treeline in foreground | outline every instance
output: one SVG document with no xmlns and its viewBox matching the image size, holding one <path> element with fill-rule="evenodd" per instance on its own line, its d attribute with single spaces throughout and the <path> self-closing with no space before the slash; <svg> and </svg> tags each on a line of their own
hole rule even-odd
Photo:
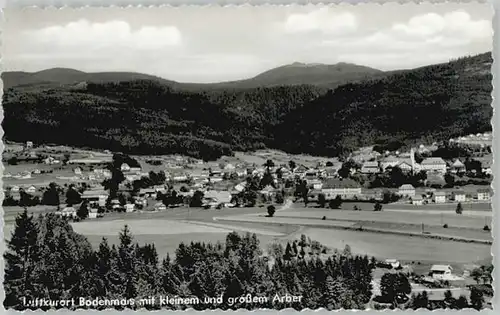
<svg viewBox="0 0 500 315">
<path fill-rule="evenodd" d="M 163 309 L 223 309 L 294 308 L 363 309 L 371 297 L 371 275 L 375 260 L 346 253 L 335 253 L 324 261 L 316 256 L 297 258 L 286 255 L 277 258 L 272 266 L 262 254 L 256 234 L 241 236 L 234 232 L 227 235 L 225 244 L 195 243 L 178 245 L 174 260 L 168 256 L 160 262 L 154 245 L 139 246 L 133 239 L 127 225 L 120 233 L 120 245 L 111 247 L 104 238 L 97 250 L 93 250 L 87 239 L 73 231 L 71 225 L 63 218 L 51 214 L 41 215 L 36 219 L 25 212 L 16 217 L 16 225 L 4 255 L 6 264 L 4 284 L 6 296 L 4 302 L 4 307 L 19 310 L 43 308 L 49 309 L 50 305 L 42 307 L 27 304 L 37 298 L 55 301 L 75 299 L 77 303 L 70 308 L 83 308 L 77 304 L 80 298 L 93 299 L 139 299 L 157 296 L 196 298 L 203 301 L 207 297 L 223 297 L 222 303 L 172 304 L 162 305 Z M 248 293 L 253 297 L 269 297 L 266 303 L 247 303 L 238 298 L 231 306 L 228 301 L 232 298 L 245 297 Z M 282 296 L 286 294 L 303 297 L 298 302 L 273 303 L 273 297 L 277 294 Z M 146 305 L 151 309 L 159 309 L 160 305 Z"/>
</svg>

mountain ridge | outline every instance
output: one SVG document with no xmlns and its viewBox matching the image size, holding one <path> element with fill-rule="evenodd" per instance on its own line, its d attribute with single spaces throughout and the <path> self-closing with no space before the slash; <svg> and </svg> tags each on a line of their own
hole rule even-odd
<svg viewBox="0 0 500 315">
<path fill-rule="evenodd" d="M 263 72 L 251 78 L 228 81 L 204 83 L 180 82 L 152 75 L 136 72 L 86 72 L 70 68 L 50 68 L 35 72 L 13 71 L 1 73 L 5 88 L 22 87 L 34 87 L 38 85 L 44 87 L 52 87 L 69 86 L 83 82 L 109 82 L 128 81 L 140 79 L 155 80 L 179 89 L 193 90 L 208 88 L 250 88 L 285 85 L 296 85 L 307 84 L 334 87 L 340 84 L 365 78 L 373 74 L 380 74 L 384 72 L 373 68 L 348 63 L 326 64 L 308 64 L 296 62 L 291 64 L 276 67 Z"/>
</svg>

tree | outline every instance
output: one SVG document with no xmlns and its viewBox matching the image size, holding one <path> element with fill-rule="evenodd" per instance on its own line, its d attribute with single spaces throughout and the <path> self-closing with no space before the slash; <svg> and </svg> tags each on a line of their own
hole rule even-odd
<svg viewBox="0 0 500 315">
<path fill-rule="evenodd" d="M 452 174 L 448 173 L 447 172 L 444 176 L 444 179 L 447 187 L 453 187 L 455 183 L 455 178 Z"/>
<path fill-rule="evenodd" d="M 87 202 L 83 202 L 80 206 L 76 213 L 79 218 L 83 220 L 84 219 L 88 217 L 89 213 L 89 211 Z"/>
<path fill-rule="evenodd" d="M 59 206 L 60 204 L 58 187 L 56 183 L 52 182 L 51 181 L 48 188 L 43 194 L 41 203 L 46 205 Z"/>
<path fill-rule="evenodd" d="M 267 208 L 268 215 L 269 217 L 273 217 L 275 212 L 276 211 L 275 206 L 271 205 L 270 204 Z"/>
<path fill-rule="evenodd" d="M 463 295 L 459 295 L 461 296 L 457 299 L 453 308 L 457 309 L 461 309 L 468 308 L 469 306 L 469 304 L 467 298 Z"/>
<path fill-rule="evenodd" d="M 21 302 L 21 297 L 28 299 L 35 297 L 38 294 L 34 285 L 34 271 L 39 255 L 39 248 L 37 242 L 38 232 L 38 228 L 31 215 L 29 217 L 26 209 L 16 217 L 15 226 L 10 239 L 7 243 L 7 248 L 4 254 L 5 264 L 4 285 L 5 293 L 4 308 L 13 308 L 17 310 L 23 310 L 27 307 Z"/>
<path fill-rule="evenodd" d="M 450 308 L 454 308 L 455 304 L 456 304 L 456 300 L 453 296 L 452 292 L 450 290 L 446 290 L 444 296 L 444 302 L 447 309 Z"/>
<path fill-rule="evenodd" d="M 411 286 L 407 277 L 402 273 L 386 273 L 381 277 L 380 288 L 382 298 L 387 301 L 393 303 L 394 306 L 397 306 L 398 304 L 406 302 L 411 291 Z"/>
<path fill-rule="evenodd" d="M 320 195 L 319 193 L 318 200 L 318 204 L 319 204 L 321 208 L 325 208 L 326 204 L 326 198 L 324 194 L 322 192 Z"/>
<path fill-rule="evenodd" d="M 415 310 L 428 308 L 429 304 L 429 301 L 427 291 L 424 291 L 420 293 L 417 293 L 417 295 L 413 295 L 409 304 L 409 307 Z"/>
<path fill-rule="evenodd" d="M 192 198 L 191 199 L 189 207 L 201 207 L 203 204 L 204 193 L 198 190 L 196 191 L 195 191 Z"/>
<path fill-rule="evenodd" d="M 374 211 L 382 211 L 382 205 L 381 203 L 377 201 L 374 205 Z"/>
<path fill-rule="evenodd" d="M 285 203 L 284 202 L 284 198 L 282 193 L 280 192 L 278 192 L 275 197 L 275 199 L 276 203 L 281 204 Z"/>
<path fill-rule="evenodd" d="M 296 167 L 296 163 L 292 160 L 291 159 L 288 163 L 289 168 L 293 171 Z"/>
<path fill-rule="evenodd" d="M 483 292 L 479 289 L 477 287 L 473 286 L 471 289 L 470 298 L 471 305 L 474 309 L 479 310 L 480 310 L 483 308 L 484 300 Z"/>
<path fill-rule="evenodd" d="M 342 204 L 342 200 L 340 195 L 337 195 L 335 198 L 329 201 L 329 207 L 332 209 L 338 209 L 340 208 Z"/>
<path fill-rule="evenodd" d="M 456 209 L 456 213 L 458 214 L 462 214 L 463 210 L 463 207 L 460 201 L 457 205 Z"/>
<path fill-rule="evenodd" d="M 268 170 L 276 165 L 275 164 L 271 159 L 268 159 L 264 165 L 262 166 L 265 166 Z"/>
<path fill-rule="evenodd" d="M 79 192 L 75 190 L 75 186 L 74 185 L 70 185 L 66 193 L 66 203 L 69 205 L 79 204 L 81 201 L 81 196 Z"/>
<path fill-rule="evenodd" d="M 69 162 L 71 155 L 69 153 L 65 153 L 63 159 L 62 158 L 62 163 L 65 165 L 67 165 L 68 161 Z"/>
<path fill-rule="evenodd" d="M 325 165 L 327 166 L 325 167 L 332 167 L 333 165 L 334 164 L 330 161 L 327 161 Z"/>
</svg>

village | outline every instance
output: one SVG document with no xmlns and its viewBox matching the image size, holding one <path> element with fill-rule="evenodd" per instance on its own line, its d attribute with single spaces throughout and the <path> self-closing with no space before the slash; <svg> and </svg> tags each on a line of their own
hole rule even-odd
<svg viewBox="0 0 500 315">
<path fill-rule="evenodd" d="M 104 181 L 113 178 L 108 166 L 114 156 L 109 152 L 80 152 L 72 154 L 62 150 L 52 150 L 47 146 L 34 148 L 32 141 L 7 153 L 7 165 L 4 175 L 6 199 L 4 205 L 32 206 L 45 203 L 43 197 L 51 190 L 49 183 L 56 183 L 60 202 L 57 206 L 60 214 L 76 217 L 77 208 L 83 203 L 88 207 L 88 218 L 94 218 L 107 212 L 164 211 L 168 208 L 186 205 L 210 208 L 254 206 L 260 204 L 283 203 L 286 197 L 314 202 L 325 203 L 340 197 L 342 200 L 407 204 L 418 206 L 431 204 L 488 203 L 491 197 L 491 153 L 484 154 L 491 145 L 491 133 L 449 140 L 455 147 L 466 146 L 474 149 L 473 155 L 466 158 L 455 157 L 446 159 L 435 155 L 438 149 L 436 145 L 427 147 L 423 145 L 408 152 L 397 151 L 380 153 L 370 148 L 356 152 L 343 163 L 336 159 L 306 159 L 300 163 L 280 155 L 273 160 L 273 152 L 259 152 L 255 155 L 261 163 L 250 162 L 234 157 L 228 157 L 216 162 L 205 162 L 201 160 L 179 156 L 131 157 L 119 166 L 123 177 L 114 196 L 110 197 L 110 190 L 102 185 Z M 250 178 L 257 183 L 252 189 L 256 194 L 252 200 L 241 200 Z M 8 172 L 11 166 L 15 169 L 21 169 L 18 173 Z M 69 193 L 72 197 L 69 203 L 63 203 Z M 451 149 L 442 155 L 454 155 Z M 201 200 L 192 203 L 194 195 Z"/>
</svg>

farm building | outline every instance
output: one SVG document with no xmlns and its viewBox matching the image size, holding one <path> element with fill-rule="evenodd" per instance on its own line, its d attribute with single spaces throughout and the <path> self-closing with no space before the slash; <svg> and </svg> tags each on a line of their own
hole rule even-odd
<svg viewBox="0 0 500 315">
<path fill-rule="evenodd" d="M 438 191 L 434 193 L 433 199 L 435 203 L 445 203 L 447 200 L 446 192 L 440 191 Z"/>
<path fill-rule="evenodd" d="M 343 198 L 348 199 L 353 198 L 361 195 L 361 186 L 355 181 L 351 179 L 328 179 L 323 185 L 321 190 L 323 194 L 325 194 L 326 199 L 333 199 L 339 195 Z"/>
<path fill-rule="evenodd" d="M 400 185 L 398 192 L 399 195 L 405 197 L 414 197 L 415 195 L 415 188 L 410 184 L 405 184 L 401 186 Z"/>
</svg>

